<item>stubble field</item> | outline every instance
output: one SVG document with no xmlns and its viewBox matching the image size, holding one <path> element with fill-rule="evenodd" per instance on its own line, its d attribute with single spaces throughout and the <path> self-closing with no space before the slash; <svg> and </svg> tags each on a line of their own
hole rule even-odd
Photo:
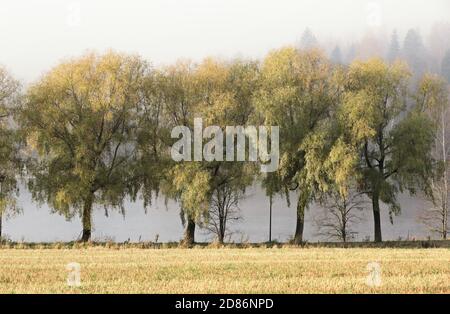
<svg viewBox="0 0 450 314">
<path fill-rule="evenodd" d="M 38 249 L 16 249 L 6 248 L 0 249 L 0 293 L 450 293 L 450 249 L 444 248 L 425 249 L 361 248 L 247 248 L 195 248 L 191 249 L 171 248 L 165 249 L 109 248 L 92 247 L 79 249 L 52 248 Z M 80 267 L 80 288 L 67 285 L 67 279 L 71 272 L 66 268 L 68 263 L 78 263 Z"/>
</svg>

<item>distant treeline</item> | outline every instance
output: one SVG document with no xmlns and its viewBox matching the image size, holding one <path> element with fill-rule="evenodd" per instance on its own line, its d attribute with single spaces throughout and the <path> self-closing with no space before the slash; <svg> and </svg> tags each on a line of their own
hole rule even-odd
<svg viewBox="0 0 450 314">
<path fill-rule="evenodd" d="M 401 192 L 419 193 L 429 201 L 429 209 L 424 207 L 422 221 L 442 238 L 446 238 L 448 230 L 449 169 L 448 163 L 450 127 L 449 122 L 448 80 L 450 69 L 441 76 L 424 71 L 417 77 L 416 65 L 398 55 L 386 60 L 374 58 L 346 64 L 328 56 L 316 47 L 287 47 L 271 51 L 262 61 L 238 59 L 228 60 L 208 58 L 201 62 L 179 61 L 172 65 L 156 68 L 139 56 L 110 52 L 103 54 L 92 53 L 60 63 L 25 90 L 4 69 L 0 69 L 0 233 L 2 219 L 23 211 L 17 205 L 19 181 L 24 180 L 35 201 L 48 204 L 51 208 L 69 219 L 77 215 L 81 216 L 83 226 L 82 241 L 91 240 L 92 211 L 96 206 L 125 212 L 124 199 L 142 199 L 146 208 L 159 195 L 178 201 L 185 230 L 184 243 L 193 243 L 196 226 L 207 228 L 223 243 L 231 223 L 239 218 L 239 206 L 247 187 L 259 182 L 266 192 L 270 206 L 275 195 L 283 195 L 290 205 L 290 195 L 296 195 L 297 226 L 292 238 L 295 244 L 302 243 L 305 211 L 315 201 L 327 210 L 318 223 L 323 235 L 348 242 L 353 236 L 352 225 L 358 222 L 358 211 L 370 205 L 373 212 L 375 242 L 382 242 L 380 211 L 383 203 L 387 206 L 392 219 L 401 209 L 396 196 Z M 278 171 L 262 174 L 256 162 L 205 161 L 175 162 L 169 152 L 174 142 L 170 131 L 176 126 L 193 127 L 193 120 L 200 116 L 205 126 L 233 126 L 264 125 L 280 127 L 280 158 Z"/>
<path fill-rule="evenodd" d="M 319 48 L 324 49 L 328 54 L 332 62 L 339 64 L 349 64 L 356 59 L 365 60 L 375 57 L 379 57 L 388 62 L 393 62 L 398 59 L 403 59 L 408 63 L 416 81 L 424 74 L 428 72 L 439 74 L 450 81 L 450 40 L 450 23 L 435 23 L 431 28 L 427 36 L 423 38 L 419 31 L 415 29 L 410 29 L 404 34 L 400 34 L 396 29 L 390 34 L 380 29 L 370 29 L 366 31 L 360 39 L 351 42 L 335 41 L 331 40 L 325 41 L 318 40 L 311 30 L 307 28 L 304 32 L 299 43 L 300 48 L 304 49 Z"/>
</svg>

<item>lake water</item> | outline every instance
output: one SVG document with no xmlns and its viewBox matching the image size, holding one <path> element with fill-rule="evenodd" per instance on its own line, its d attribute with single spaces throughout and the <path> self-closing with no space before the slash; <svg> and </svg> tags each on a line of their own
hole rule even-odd
<svg viewBox="0 0 450 314">
<path fill-rule="evenodd" d="M 159 199 L 145 212 L 141 202 L 131 203 L 127 201 L 125 217 L 116 211 L 109 211 L 109 217 L 105 217 L 103 207 L 96 209 L 93 216 L 93 240 L 136 241 L 153 241 L 158 235 L 159 242 L 178 241 L 182 238 L 183 233 L 178 204 L 171 201 L 166 205 L 163 199 Z M 81 227 L 81 220 L 77 217 L 70 221 L 66 221 L 64 217 L 51 212 L 46 205 L 40 207 L 31 200 L 31 195 L 27 192 L 22 192 L 19 202 L 25 213 L 3 222 L 3 234 L 15 241 L 40 242 L 63 241 L 71 241 L 80 237 Z M 241 214 L 243 219 L 232 226 L 233 234 L 232 240 L 238 242 L 244 239 L 251 242 L 264 242 L 268 240 L 269 226 L 269 210 L 268 199 L 258 186 L 248 190 L 248 196 L 241 204 Z M 426 205 L 425 201 L 405 195 L 400 195 L 399 199 L 402 206 L 402 214 L 394 219 L 394 225 L 391 225 L 386 207 L 382 206 L 382 227 L 384 240 L 393 240 L 411 238 L 426 238 L 429 234 L 426 229 L 418 220 L 421 211 Z M 284 199 L 276 199 L 273 206 L 272 233 L 272 238 L 282 242 L 290 239 L 295 230 L 296 220 L 295 200 L 293 196 L 290 209 Z M 355 240 L 364 240 L 368 236 L 373 237 L 373 221 L 370 203 L 367 209 L 360 213 L 364 221 L 355 225 L 355 230 L 359 232 Z M 317 235 L 317 230 L 313 223 L 314 218 L 321 210 L 314 205 L 306 212 L 305 240 L 312 242 L 324 240 Z M 196 235 L 196 241 L 206 241 L 211 239 L 211 235 L 197 228 Z"/>
</svg>

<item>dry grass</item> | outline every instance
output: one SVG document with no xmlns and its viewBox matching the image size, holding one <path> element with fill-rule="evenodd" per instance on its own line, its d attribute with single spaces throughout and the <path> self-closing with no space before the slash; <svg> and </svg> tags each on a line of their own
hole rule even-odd
<svg viewBox="0 0 450 314">
<path fill-rule="evenodd" d="M 238 249 L 234 248 L 154 249 L 89 247 L 84 249 L 0 249 L 0 293 L 450 293 L 450 249 L 443 248 L 437 249 L 344 248 L 258 248 Z M 381 265 L 382 275 L 382 286 L 375 288 L 366 285 L 367 267 L 368 262 L 377 262 Z M 65 265 L 74 261 L 81 265 L 81 276 L 82 286 L 78 288 L 67 287 L 66 281 L 68 273 Z"/>
</svg>

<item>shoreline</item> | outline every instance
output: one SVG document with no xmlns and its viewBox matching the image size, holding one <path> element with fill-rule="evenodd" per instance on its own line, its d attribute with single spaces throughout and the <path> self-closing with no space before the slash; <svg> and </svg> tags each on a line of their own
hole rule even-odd
<svg viewBox="0 0 450 314">
<path fill-rule="evenodd" d="M 123 249 L 190 249 L 194 248 L 201 249 L 239 249 L 260 248 L 264 249 L 281 248 L 341 248 L 346 248 L 350 249 L 355 248 L 392 248 L 399 249 L 403 248 L 408 249 L 415 248 L 419 249 L 446 248 L 450 249 L 450 240 L 418 240 L 414 241 L 388 241 L 379 243 L 371 242 L 349 242 L 345 243 L 337 242 L 318 242 L 310 243 L 306 242 L 300 245 L 296 245 L 288 243 L 226 243 L 224 244 L 201 242 L 190 245 L 186 245 L 176 242 L 161 243 L 147 242 L 79 242 L 75 241 L 71 242 L 54 242 L 50 243 L 46 242 L 39 243 L 15 242 L 0 242 L 0 249 L 73 249 L 100 248 Z"/>
</svg>

